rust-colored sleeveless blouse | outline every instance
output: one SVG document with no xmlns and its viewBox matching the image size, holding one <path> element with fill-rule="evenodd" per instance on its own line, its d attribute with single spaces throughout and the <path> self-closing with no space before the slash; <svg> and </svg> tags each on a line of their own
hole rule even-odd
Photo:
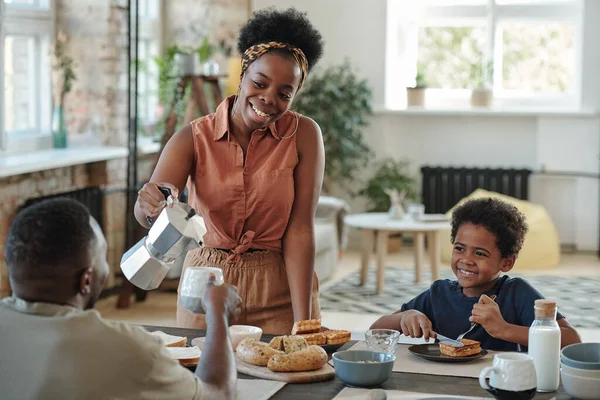
<svg viewBox="0 0 600 400">
<path fill-rule="evenodd" d="M 214 113 L 191 122 L 194 145 L 194 163 L 188 184 L 190 205 L 204 218 L 207 230 L 204 239 L 204 246 L 231 250 L 230 261 L 238 260 L 240 254 L 251 248 L 278 251 L 282 252 L 282 238 L 287 226 L 294 200 L 294 169 L 298 162 L 296 142 L 296 131 L 300 115 L 290 110 L 275 123 L 262 130 L 253 131 L 244 163 L 243 150 L 233 135 L 229 134 L 229 115 L 234 95 L 223 101 Z"/>
</svg>

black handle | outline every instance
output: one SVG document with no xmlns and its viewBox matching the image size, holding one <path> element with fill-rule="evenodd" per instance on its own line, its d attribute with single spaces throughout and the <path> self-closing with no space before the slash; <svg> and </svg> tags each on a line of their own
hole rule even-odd
<svg viewBox="0 0 600 400">
<path fill-rule="evenodd" d="M 164 196 L 166 201 L 167 199 L 168 201 L 168 197 L 171 196 L 171 190 L 169 188 L 163 187 L 158 187 L 158 188 Z"/>
<path fill-rule="evenodd" d="M 168 199 L 171 195 L 172 194 L 170 189 L 165 187 L 161 187 L 159 186 L 158 188 L 165 198 L 165 200 L 169 200 Z M 147 223 L 151 226 L 153 224 L 154 220 L 154 218 L 147 216 L 146 215 L 146 219 Z"/>
</svg>

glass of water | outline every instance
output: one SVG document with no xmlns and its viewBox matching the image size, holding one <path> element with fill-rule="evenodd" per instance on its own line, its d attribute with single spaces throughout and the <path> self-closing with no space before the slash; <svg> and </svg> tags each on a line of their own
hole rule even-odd
<svg viewBox="0 0 600 400">
<path fill-rule="evenodd" d="M 396 330 L 384 329 L 373 329 L 365 331 L 365 337 L 368 348 L 374 351 L 383 352 L 394 354 L 400 337 L 400 332 Z"/>
<path fill-rule="evenodd" d="M 221 268 L 203 267 L 198 267 L 194 266 L 185 268 L 180 284 L 179 290 L 179 294 L 183 307 L 192 312 L 198 314 L 204 314 L 205 312 L 202 301 L 208 283 L 212 274 L 215 278 L 214 283 L 216 285 L 220 285 L 224 283 L 223 274 Z"/>
</svg>

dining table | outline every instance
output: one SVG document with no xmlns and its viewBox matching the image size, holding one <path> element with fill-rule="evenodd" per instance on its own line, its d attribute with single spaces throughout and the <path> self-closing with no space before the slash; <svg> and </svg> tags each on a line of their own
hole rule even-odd
<svg viewBox="0 0 600 400">
<path fill-rule="evenodd" d="M 411 373 L 393 372 L 389 380 L 380 386 L 379 389 L 424 393 L 429 394 L 494 398 L 480 387 L 478 379 L 471 378 Z M 347 386 L 336 376 L 333 380 L 315 383 L 287 384 L 270 399 L 301 400 L 329 400 L 334 398 Z M 148 325 L 141 325 L 149 332 L 158 331 L 177 336 L 186 337 L 189 345 L 194 338 L 205 337 L 206 331 L 194 329 Z M 573 399 L 564 390 L 561 384 L 557 391 L 549 393 L 536 393 L 534 400 L 568 400 Z M 358 342 L 351 340 L 335 351 L 342 351 L 350 348 Z M 239 379 L 258 379 L 241 373 L 237 373 Z M 263 334 L 261 340 L 267 342 L 275 336 Z"/>
</svg>

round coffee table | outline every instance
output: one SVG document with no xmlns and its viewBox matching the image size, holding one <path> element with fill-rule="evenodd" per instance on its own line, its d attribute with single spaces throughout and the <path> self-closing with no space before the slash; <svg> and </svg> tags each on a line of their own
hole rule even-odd
<svg viewBox="0 0 600 400">
<path fill-rule="evenodd" d="M 423 259 L 425 236 L 427 237 L 432 277 L 433 281 L 439 279 L 440 250 L 439 231 L 450 229 L 450 224 L 443 214 L 425 215 L 424 220 L 416 221 L 409 219 L 395 220 L 390 218 L 387 213 L 362 213 L 348 215 L 344 218 L 344 222 L 347 226 L 362 229 L 364 237 L 362 245 L 361 268 L 361 286 L 366 283 L 370 255 L 373 249 L 373 241 L 376 240 L 377 273 L 376 292 L 381 295 L 384 285 L 384 279 L 385 259 L 387 255 L 387 247 L 389 235 L 393 233 L 411 233 L 414 239 L 413 244 L 415 263 L 415 283 L 421 282 L 421 275 Z"/>
</svg>

